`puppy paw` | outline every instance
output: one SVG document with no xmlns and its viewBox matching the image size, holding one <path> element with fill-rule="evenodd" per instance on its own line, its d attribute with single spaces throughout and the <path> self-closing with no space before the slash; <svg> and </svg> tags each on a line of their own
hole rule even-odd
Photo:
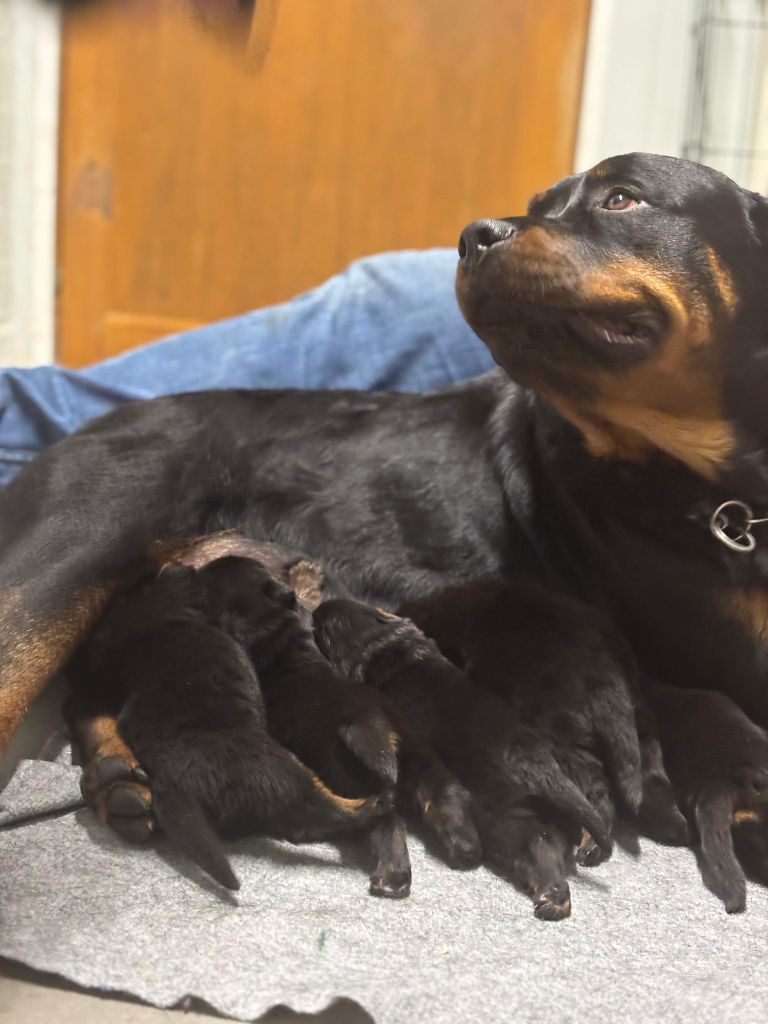
<svg viewBox="0 0 768 1024">
<path fill-rule="evenodd" d="M 657 842 L 668 845 L 688 845 L 691 840 L 690 830 L 687 822 L 677 805 L 672 787 L 668 779 L 662 775 L 644 779 L 643 798 L 637 814 L 638 827 L 642 833 Z"/>
<path fill-rule="evenodd" d="M 567 882 L 563 881 L 538 891 L 534 896 L 534 916 L 539 919 L 552 921 L 563 920 L 571 915 L 571 903 L 570 890 Z"/>
<path fill-rule="evenodd" d="M 399 738 L 390 722 L 383 715 L 367 715 L 339 728 L 339 736 L 348 749 L 383 782 L 394 785 L 398 776 L 398 756 Z"/>
<path fill-rule="evenodd" d="M 358 825 L 364 826 L 392 812 L 394 807 L 394 794 L 392 790 L 388 789 L 382 792 L 361 800 L 351 800 L 346 802 L 351 805 L 356 805 L 352 812 Z"/>
<path fill-rule="evenodd" d="M 734 892 L 723 900 L 725 909 L 728 914 L 741 913 L 746 910 L 746 890 Z"/>
<path fill-rule="evenodd" d="M 444 787 L 430 798 L 424 799 L 422 805 L 422 813 L 425 822 L 438 840 L 446 855 L 450 866 L 459 869 L 470 869 L 478 866 L 482 860 L 482 845 L 471 812 L 471 799 L 468 792 L 458 783 L 452 783 Z"/>
<path fill-rule="evenodd" d="M 80 784 L 82 795 L 86 802 L 95 812 L 101 821 L 124 839 L 132 843 L 146 842 L 154 832 L 155 824 L 151 807 L 151 793 L 146 775 L 140 767 L 132 765 L 120 756 L 110 756 L 91 761 L 84 769 Z"/>
<path fill-rule="evenodd" d="M 584 829 L 581 841 L 576 852 L 576 863 L 583 867 L 595 867 L 602 863 L 605 859 L 605 855 L 603 849 L 595 841 L 589 832 Z"/>
</svg>

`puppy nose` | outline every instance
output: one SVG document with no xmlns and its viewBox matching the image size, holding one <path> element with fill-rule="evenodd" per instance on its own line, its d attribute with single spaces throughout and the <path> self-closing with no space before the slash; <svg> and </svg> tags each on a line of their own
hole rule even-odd
<svg viewBox="0 0 768 1024">
<path fill-rule="evenodd" d="M 511 237 L 516 232 L 516 226 L 508 221 L 493 219 L 483 219 L 471 223 L 463 230 L 458 243 L 458 253 L 461 260 L 470 264 L 476 261 L 483 252 L 492 246 Z"/>
</svg>

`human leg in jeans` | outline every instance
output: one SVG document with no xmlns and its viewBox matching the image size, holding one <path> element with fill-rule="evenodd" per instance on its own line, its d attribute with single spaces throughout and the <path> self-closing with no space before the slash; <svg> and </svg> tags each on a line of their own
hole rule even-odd
<svg viewBox="0 0 768 1024">
<path fill-rule="evenodd" d="M 47 366 L 32 369 L 0 370 L 0 484 L 5 483 L 31 458 L 90 419 L 126 401 L 206 388 L 267 387 L 394 389 L 417 391 L 441 387 L 479 374 L 492 366 L 490 354 L 462 320 L 452 291 L 456 256 L 450 248 L 382 254 L 359 260 L 324 284 L 290 301 L 164 339 L 80 371 Z"/>
</svg>

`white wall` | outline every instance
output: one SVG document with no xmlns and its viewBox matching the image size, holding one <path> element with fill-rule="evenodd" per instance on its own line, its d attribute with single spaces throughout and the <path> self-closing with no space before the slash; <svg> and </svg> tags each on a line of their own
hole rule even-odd
<svg viewBox="0 0 768 1024">
<path fill-rule="evenodd" d="M 692 53 L 692 28 L 696 4 L 693 0 L 593 0 L 581 113 L 574 169 L 583 171 L 608 156 L 635 151 L 682 155 Z"/>
<path fill-rule="evenodd" d="M 52 360 L 54 351 L 56 163 L 59 49 L 58 17 L 55 6 L 36 0 L 0 0 L 0 365 L 29 365 Z"/>
</svg>

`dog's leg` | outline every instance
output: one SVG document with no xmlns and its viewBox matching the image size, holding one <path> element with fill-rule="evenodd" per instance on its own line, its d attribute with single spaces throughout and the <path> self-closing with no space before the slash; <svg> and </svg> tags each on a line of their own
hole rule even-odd
<svg viewBox="0 0 768 1024">
<path fill-rule="evenodd" d="M 370 846 L 376 865 L 370 877 L 370 893 L 375 896 L 391 898 L 403 898 L 409 895 L 411 884 L 411 869 L 406 838 L 406 828 L 402 819 L 394 813 L 385 816 L 373 825 L 370 835 Z"/>
<path fill-rule="evenodd" d="M 736 857 L 731 829 L 734 809 L 733 794 L 720 789 L 705 791 L 698 796 L 695 806 L 695 817 L 700 843 L 700 853 L 702 876 L 706 884 L 723 902 L 728 913 L 742 912 L 746 906 L 746 883 L 743 871 Z"/>
<path fill-rule="evenodd" d="M 242 771 L 234 787 L 242 786 L 243 777 L 250 776 L 247 789 L 236 801 L 239 806 L 222 822 L 225 834 L 233 835 L 251 834 L 255 828 L 296 843 L 319 841 L 368 827 L 393 810 L 393 795 L 390 788 L 368 797 L 352 798 L 342 796 L 332 790 L 297 758 L 276 743 L 271 743 L 269 757 L 258 756 Z M 231 765 L 227 777 L 234 777 Z"/>
<path fill-rule="evenodd" d="M 463 869 L 476 867 L 482 860 L 482 848 L 471 810 L 471 796 L 450 771 L 428 749 L 419 747 L 414 741 L 404 738 L 401 749 L 401 771 L 399 795 L 403 804 L 413 810 L 439 842 L 451 866 Z"/>
<path fill-rule="evenodd" d="M 641 754 L 642 784 L 642 799 L 637 812 L 637 823 L 642 832 L 657 842 L 673 845 L 687 845 L 690 841 L 688 823 L 678 807 L 674 790 L 664 764 L 662 747 L 658 736 L 655 715 L 648 698 L 658 690 L 658 684 L 646 678 L 641 680 L 641 684 L 648 692 L 636 692 L 637 720 Z"/>
<path fill-rule="evenodd" d="M 641 832 L 658 842 L 670 845 L 687 845 L 690 840 L 689 828 L 685 818 L 678 808 L 673 789 L 664 767 L 661 746 L 656 736 L 641 736 L 641 748 L 643 775 L 642 801 L 637 813 L 637 821 Z"/>
<path fill-rule="evenodd" d="M 158 542 L 191 537 L 201 532 L 204 521 L 204 495 L 215 486 L 213 460 L 203 462 L 198 475 L 188 475 L 183 489 L 178 482 L 187 464 L 189 439 L 179 428 L 179 399 L 163 399 L 146 407 L 140 402 L 123 408 L 46 450 L 0 492 L 0 757 L 33 699 L 62 665 L 100 613 L 110 596 L 168 557 L 171 546 L 163 553 Z"/>
<path fill-rule="evenodd" d="M 748 877 L 768 887 L 768 818 L 764 809 L 762 812 L 736 812 L 732 831 L 736 853 Z"/>
<path fill-rule="evenodd" d="M 61 666 L 79 638 L 97 618 L 107 600 L 109 588 L 102 584 L 74 587 L 69 594 L 53 584 L 46 587 L 48 600 L 43 601 L 40 588 L 18 584 L 0 589 L 0 758 L 4 752 L 18 724 L 45 685 Z"/>
<path fill-rule="evenodd" d="M 142 842 L 149 838 L 154 828 L 151 806 L 151 795 L 146 776 L 133 753 L 120 734 L 116 715 L 89 696 L 76 694 L 69 697 L 65 703 L 64 713 L 73 740 L 79 749 L 83 764 L 81 790 L 86 801 L 96 813 L 101 821 L 130 842 Z"/>
<path fill-rule="evenodd" d="M 616 809 L 605 774 L 597 757 L 591 751 L 565 745 L 561 749 L 556 747 L 558 761 L 568 777 L 573 780 L 602 818 L 612 835 L 616 817 Z M 589 831 L 583 827 L 581 837 L 576 853 L 576 861 L 580 866 L 591 867 L 599 865 L 604 859 L 604 851 Z"/>
</svg>

